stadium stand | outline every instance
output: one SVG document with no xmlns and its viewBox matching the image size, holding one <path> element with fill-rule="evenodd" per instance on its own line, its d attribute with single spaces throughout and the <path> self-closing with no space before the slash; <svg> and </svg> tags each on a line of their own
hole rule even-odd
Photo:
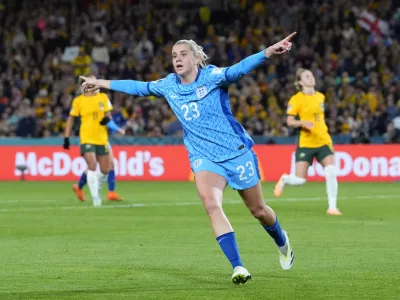
<svg viewBox="0 0 400 300">
<path fill-rule="evenodd" d="M 298 32 L 293 49 L 288 55 L 273 59 L 255 72 L 230 88 L 232 112 L 243 125 L 253 136 L 291 136 L 297 133 L 287 128 L 284 121 L 286 103 L 295 90 L 293 83 L 295 71 L 300 66 L 311 69 L 317 79 L 318 89 L 326 95 L 326 119 L 331 135 L 349 135 L 353 143 L 366 143 L 374 136 L 384 136 L 387 143 L 400 143 L 400 9 L 395 10 L 395 1 L 296 1 L 292 0 L 266 1 L 237 0 L 233 1 L 145 1 L 124 0 L 72 1 L 2 0 L 0 4 L 1 39 L 0 72 L 0 137 L 45 137 L 62 135 L 72 99 L 80 93 L 78 75 L 95 74 L 98 78 L 119 79 L 131 79 L 149 81 L 161 78 L 172 71 L 171 50 L 174 41 L 184 38 L 193 39 L 203 46 L 210 57 L 209 63 L 221 66 L 229 66 L 294 31 Z M 112 116 L 117 124 L 126 128 L 127 136 L 181 136 L 181 127 L 166 102 L 161 99 L 137 97 L 116 93 L 109 93 L 115 108 Z"/>
</svg>

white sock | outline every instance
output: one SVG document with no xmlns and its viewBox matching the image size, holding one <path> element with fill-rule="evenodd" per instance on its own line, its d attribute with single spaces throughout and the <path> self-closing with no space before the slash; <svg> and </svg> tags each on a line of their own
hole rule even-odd
<svg viewBox="0 0 400 300">
<path fill-rule="evenodd" d="M 107 174 L 102 173 L 100 170 L 97 170 L 97 176 L 98 180 L 99 192 L 100 194 L 100 190 L 101 192 L 103 186 L 107 179 Z"/>
<path fill-rule="evenodd" d="M 305 183 L 307 179 L 299 177 L 293 174 L 291 174 L 289 175 L 284 177 L 283 180 L 285 184 L 292 185 L 301 185 Z"/>
<path fill-rule="evenodd" d="M 326 188 L 327 192 L 329 209 L 337 209 L 337 202 L 338 188 L 338 184 L 336 176 L 336 167 L 333 165 L 329 165 L 324 168 L 325 172 L 326 182 Z"/>
<path fill-rule="evenodd" d="M 287 255 L 288 247 L 287 241 L 284 246 L 278 247 L 281 253 L 285 256 Z"/>
<path fill-rule="evenodd" d="M 97 175 L 95 171 L 88 170 L 87 173 L 87 182 L 93 201 L 94 206 L 98 206 L 101 205 L 101 200 L 99 196 L 99 184 Z"/>
</svg>

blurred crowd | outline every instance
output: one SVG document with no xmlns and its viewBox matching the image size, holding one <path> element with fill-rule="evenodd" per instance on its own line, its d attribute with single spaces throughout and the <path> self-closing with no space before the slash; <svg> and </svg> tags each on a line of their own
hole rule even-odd
<svg viewBox="0 0 400 300">
<path fill-rule="evenodd" d="M 74 0 L 0 0 L 0 117 L 0 136 L 43 137 L 62 135 L 73 98 L 80 93 L 79 75 L 95 74 L 98 78 L 152 81 L 163 77 L 172 71 L 171 52 L 174 41 L 184 38 L 196 40 L 210 57 L 208 63 L 220 66 L 229 66 L 281 39 L 293 31 L 297 31 L 293 49 L 288 54 L 273 58 L 251 74 L 230 87 L 231 107 L 234 115 L 253 136 L 290 136 L 296 133 L 285 125 L 285 111 L 288 100 L 296 91 L 293 84 L 295 71 L 300 67 L 310 68 L 317 80 L 317 89 L 326 95 L 326 122 L 332 135 L 351 135 L 353 143 L 367 143 L 372 136 L 384 136 L 387 142 L 400 142 L 400 10 L 395 5 L 396 1 L 300 0 L 242 0 L 220 1 Z M 126 129 L 126 135 L 156 137 L 182 135 L 181 127 L 165 100 L 152 97 L 134 97 L 119 93 L 108 92 L 114 106 L 113 117 L 118 124 Z M 364 28 L 358 23 L 364 11 L 375 18 L 364 21 Z"/>
</svg>

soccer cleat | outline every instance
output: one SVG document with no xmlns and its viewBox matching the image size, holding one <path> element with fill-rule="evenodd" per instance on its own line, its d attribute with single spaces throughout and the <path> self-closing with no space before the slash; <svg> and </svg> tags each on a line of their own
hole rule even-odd
<svg viewBox="0 0 400 300">
<path fill-rule="evenodd" d="M 279 249 L 279 258 L 281 266 L 283 269 L 284 270 L 290 270 L 293 265 L 294 261 L 294 254 L 292 249 L 290 245 L 289 239 L 286 231 L 283 231 L 284 234 L 286 238 L 287 250 L 287 252 L 285 256 Z"/>
<path fill-rule="evenodd" d="M 112 191 L 109 191 L 107 197 L 108 200 L 111 201 L 122 201 L 123 199 L 123 198 L 119 196 L 116 192 Z"/>
<path fill-rule="evenodd" d="M 340 216 L 343 214 L 338 210 L 340 209 L 334 208 L 332 209 L 328 209 L 326 213 L 329 215 L 333 215 Z"/>
<path fill-rule="evenodd" d="M 276 185 L 275 184 L 274 195 L 277 197 L 281 196 L 283 192 L 283 189 L 285 184 L 283 179 L 289 174 L 282 174 L 280 178 Z"/>
<path fill-rule="evenodd" d="M 77 186 L 79 185 L 74 184 L 72 187 L 73 190 L 77 197 L 80 201 L 85 201 L 83 190 L 82 190 Z"/>
<path fill-rule="evenodd" d="M 250 278 L 251 280 L 251 276 L 249 272 L 245 268 L 241 266 L 238 266 L 234 268 L 234 272 L 232 276 L 232 282 L 237 285 L 248 283 L 247 282 Z"/>
</svg>

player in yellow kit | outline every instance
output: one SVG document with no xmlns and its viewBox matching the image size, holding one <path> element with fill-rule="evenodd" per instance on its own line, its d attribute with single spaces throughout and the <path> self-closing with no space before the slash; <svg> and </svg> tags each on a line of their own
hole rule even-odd
<svg viewBox="0 0 400 300">
<path fill-rule="evenodd" d="M 299 128 L 300 132 L 295 157 L 296 162 L 295 169 L 295 174 L 283 174 L 275 187 L 274 193 L 278 198 L 283 192 L 284 185 L 301 185 L 305 183 L 308 169 L 312 163 L 314 158 L 324 167 L 328 200 L 328 208 L 327 213 L 331 215 L 342 215 L 337 206 L 338 183 L 337 182 L 334 152 L 332 140 L 329 134 L 324 115 L 324 106 L 325 96 L 321 93 L 315 90 L 315 78 L 310 70 L 299 68 L 296 73 L 296 79 L 295 83 L 298 93 L 292 96 L 288 104 L 287 113 L 287 124 L 291 127 Z M 300 118 L 297 121 L 296 117 Z"/>
<path fill-rule="evenodd" d="M 105 93 L 100 93 L 99 90 L 89 92 L 85 92 L 73 100 L 72 106 L 65 130 L 64 145 L 65 150 L 69 148 L 69 138 L 74 118 L 79 116 L 81 117 L 80 134 L 80 152 L 85 159 L 88 167 L 87 172 L 87 181 L 92 198 L 94 206 L 101 206 L 101 199 L 99 193 L 99 189 L 105 181 L 109 168 L 109 157 L 108 134 L 106 125 L 111 119 L 112 104 Z M 100 166 L 100 171 L 96 173 L 97 161 Z"/>
</svg>

